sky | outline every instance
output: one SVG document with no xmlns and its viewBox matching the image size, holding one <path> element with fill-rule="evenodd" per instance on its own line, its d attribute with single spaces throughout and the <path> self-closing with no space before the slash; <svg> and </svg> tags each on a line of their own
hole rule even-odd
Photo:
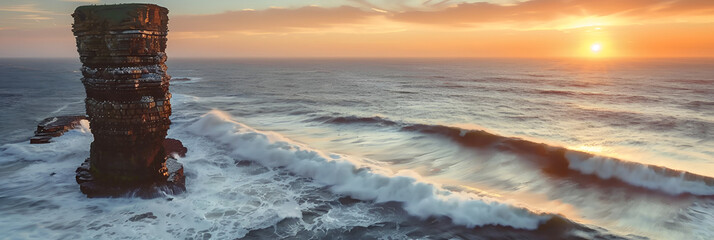
<svg viewBox="0 0 714 240">
<path fill-rule="evenodd" d="M 203 0 L 163 0 L 150 2 L 169 8 L 169 40 L 167 50 L 168 57 L 191 58 L 232 58 L 273 57 L 281 58 L 348 57 L 406 58 L 411 57 L 540 58 L 652 58 L 685 57 L 714 58 L 714 0 L 493 0 L 489 1 L 457 0 Z M 70 15 L 77 6 L 92 4 L 117 4 L 125 1 L 103 0 L 2 0 L 0 4 L 0 57 L 29 57 L 36 58 L 77 57 L 75 41 L 71 31 L 72 19 Z"/>
</svg>

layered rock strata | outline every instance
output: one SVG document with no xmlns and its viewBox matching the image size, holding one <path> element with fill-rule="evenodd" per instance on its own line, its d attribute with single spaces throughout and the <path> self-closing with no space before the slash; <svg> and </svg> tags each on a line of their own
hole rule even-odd
<svg viewBox="0 0 714 240">
<path fill-rule="evenodd" d="M 74 19 L 73 32 L 76 38 L 77 48 L 82 64 L 83 83 L 86 91 L 86 111 L 94 137 L 88 161 L 77 170 L 77 180 L 83 192 L 91 196 L 116 195 L 126 189 L 140 187 L 149 189 L 158 185 L 167 186 L 170 191 L 175 192 L 184 190 L 182 168 L 173 159 L 167 167 L 167 156 L 163 143 L 170 125 L 171 106 L 170 102 L 169 83 L 170 77 L 167 73 L 165 48 L 167 40 L 168 9 L 152 4 L 119 4 L 117 5 L 95 5 L 78 7 L 72 15 Z M 176 177 L 177 172 L 181 172 L 180 177 Z M 111 188 L 111 193 L 103 194 Z"/>
</svg>

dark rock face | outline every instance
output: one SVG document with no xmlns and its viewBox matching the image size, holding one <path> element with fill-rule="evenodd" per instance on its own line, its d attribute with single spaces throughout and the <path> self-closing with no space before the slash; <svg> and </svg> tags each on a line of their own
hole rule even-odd
<svg viewBox="0 0 714 240">
<path fill-rule="evenodd" d="M 180 157 L 185 157 L 186 154 L 188 149 L 187 148 L 183 146 L 182 142 L 176 139 L 167 138 L 163 143 L 163 146 L 168 156 L 173 156 L 171 155 L 176 154 Z"/>
<path fill-rule="evenodd" d="M 57 117 L 50 117 L 43 120 L 38 124 L 37 129 L 34 136 L 30 139 L 30 144 L 36 144 L 49 143 L 51 138 L 60 136 L 69 130 L 78 126 L 80 121 L 87 118 L 84 116 L 59 116 Z"/>
<path fill-rule="evenodd" d="M 145 219 L 156 219 L 157 217 L 151 212 L 146 212 L 148 213 L 138 214 L 133 216 L 128 220 L 126 221 L 130 221 L 134 222 L 139 221 Z"/>
<path fill-rule="evenodd" d="M 80 185 L 81 191 L 91 198 L 98 197 L 130 197 L 151 198 L 162 197 L 163 193 L 176 194 L 186 191 L 183 167 L 171 154 L 177 154 L 184 157 L 187 150 L 178 139 L 166 139 L 163 145 L 168 145 L 172 147 L 167 148 L 167 158 L 164 165 L 166 169 L 165 178 L 161 178 L 151 181 L 142 181 L 138 182 L 134 181 L 123 182 L 119 181 L 108 181 L 99 179 L 95 179 L 94 175 L 90 170 L 90 158 L 87 158 L 76 170 L 76 180 Z"/>
<path fill-rule="evenodd" d="M 73 32 L 76 38 L 78 52 L 82 63 L 82 79 L 86 92 L 86 110 L 94 137 L 87 166 L 79 167 L 77 178 L 83 192 L 92 195 L 86 191 L 101 191 L 100 187 L 119 186 L 142 186 L 165 182 L 170 174 L 166 165 L 167 156 L 163 144 L 170 122 L 171 109 L 169 87 L 170 76 L 166 72 L 166 56 L 165 51 L 167 39 L 168 9 L 152 4 L 120 4 L 116 5 L 95 5 L 78 7 L 72 15 L 74 19 Z"/>
</svg>

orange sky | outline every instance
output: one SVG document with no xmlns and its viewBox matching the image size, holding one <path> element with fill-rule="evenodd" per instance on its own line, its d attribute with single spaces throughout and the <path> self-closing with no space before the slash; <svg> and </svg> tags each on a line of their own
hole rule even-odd
<svg viewBox="0 0 714 240">
<path fill-rule="evenodd" d="M 714 57 L 714 0 L 559 0 L 497 1 L 371 0 L 336 0 L 323 4 L 319 1 L 308 1 L 316 5 L 300 6 L 296 0 L 285 6 L 229 6 L 236 9 L 211 9 L 187 8 L 184 3 L 165 1 L 155 2 L 172 10 L 170 15 L 169 56 L 174 57 L 599 57 Z M 12 1 L 0 5 L 0 39 L 0 57 L 76 57 L 76 50 L 71 32 L 71 8 L 84 4 L 87 0 L 64 4 L 67 13 L 45 10 L 42 4 L 16 4 Z M 594 54 L 589 47 L 597 42 L 603 50 Z"/>
</svg>

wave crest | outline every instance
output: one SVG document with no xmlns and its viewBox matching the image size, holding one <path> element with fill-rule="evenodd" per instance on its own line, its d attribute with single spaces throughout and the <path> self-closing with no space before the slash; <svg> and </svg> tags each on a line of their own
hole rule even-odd
<svg viewBox="0 0 714 240">
<path fill-rule="evenodd" d="M 417 132 L 445 137 L 463 146 L 484 149 L 509 152 L 524 156 L 540 165 L 546 173 L 558 175 L 566 175 L 570 170 L 586 175 L 593 175 L 604 180 L 615 179 L 631 186 L 644 188 L 672 195 L 689 194 L 704 196 L 714 195 L 714 178 L 700 175 L 684 171 L 676 170 L 665 167 L 625 161 L 620 159 L 596 155 L 559 146 L 555 146 L 531 141 L 515 137 L 502 136 L 481 130 L 472 130 L 440 125 L 414 124 L 402 123 L 379 117 L 368 118 L 370 121 L 362 121 L 360 117 L 352 116 L 348 117 L 333 117 L 329 119 L 343 119 L 352 121 L 324 121 L 325 123 L 342 124 L 365 123 L 377 123 L 384 125 L 400 127 L 401 131 Z"/>
<path fill-rule="evenodd" d="M 470 227 L 489 225 L 509 226 L 514 228 L 534 230 L 542 223 L 550 219 L 551 215 L 534 213 L 530 211 L 467 193 L 448 191 L 435 184 L 423 181 L 417 174 L 409 171 L 402 171 L 393 175 L 390 170 L 374 166 L 367 166 L 362 163 L 354 162 L 344 156 L 333 154 L 328 155 L 293 142 L 275 133 L 258 131 L 234 121 L 225 113 L 213 109 L 188 127 L 188 131 L 194 134 L 207 137 L 230 148 L 232 156 L 239 158 L 254 161 L 269 167 L 282 167 L 297 175 L 308 177 L 319 183 L 329 186 L 333 192 L 346 195 L 359 200 L 368 200 L 378 202 L 400 202 L 409 214 L 423 218 L 434 216 L 443 216 L 451 218 L 454 223 Z"/>
</svg>

